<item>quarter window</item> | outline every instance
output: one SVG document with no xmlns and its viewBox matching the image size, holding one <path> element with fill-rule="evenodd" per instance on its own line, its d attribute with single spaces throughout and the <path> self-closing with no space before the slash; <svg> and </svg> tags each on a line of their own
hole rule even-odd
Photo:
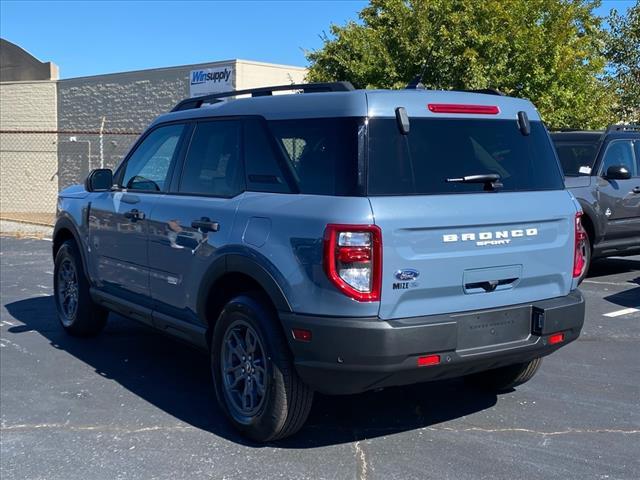
<svg viewBox="0 0 640 480">
<path fill-rule="evenodd" d="M 358 181 L 358 120 L 354 118 L 322 118 L 318 119 L 306 119 L 270 121 L 269 126 L 290 166 L 301 193 L 308 194 L 349 196 L 357 195 Z"/>
<path fill-rule="evenodd" d="M 127 161 L 120 186 L 125 189 L 156 192 L 166 190 L 170 168 L 181 135 L 185 125 L 177 124 L 157 128 L 147 136 L 131 155 Z"/>
</svg>

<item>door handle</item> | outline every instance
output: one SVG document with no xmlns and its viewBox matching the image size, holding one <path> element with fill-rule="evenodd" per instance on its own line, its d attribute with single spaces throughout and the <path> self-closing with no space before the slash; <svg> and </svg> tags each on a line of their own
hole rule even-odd
<svg viewBox="0 0 640 480">
<path fill-rule="evenodd" d="M 640 186 L 637 186 L 633 188 L 632 192 L 638 194 L 640 194 Z"/>
<path fill-rule="evenodd" d="M 124 217 L 132 221 L 142 220 L 145 218 L 145 214 L 137 209 L 133 209 L 129 211 L 124 213 Z"/>
<path fill-rule="evenodd" d="M 192 228 L 201 230 L 203 232 L 215 232 L 219 231 L 220 226 L 218 222 L 212 221 L 207 217 L 203 217 L 199 220 L 195 220 L 190 223 Z"/>
</svg>

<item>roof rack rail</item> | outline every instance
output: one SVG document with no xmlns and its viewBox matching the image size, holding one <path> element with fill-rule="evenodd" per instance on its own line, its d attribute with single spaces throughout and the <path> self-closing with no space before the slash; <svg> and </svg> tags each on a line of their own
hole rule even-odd
<svg viewBox="0 0 640 480">
<path fill-rule="evenodd" d="M 190 98 L 181 101 L 171 110 L 172 112 L 199 108 L 204 104 L 215 103 L 222 98 L 249 94 L 253 97 L 270 96 L 276 91 L 300 90 L 304 93 L 333 92 L 345 92 L 354 90 L 353 85 L 349 82 L 344 81 L 342 82 L 314 83 L 282 85 L 241 90 L 222 92 L 198 97 Z"/>
<path fill-rule="evenodd" d="M 617 132 L 640 132 L 640 124 L 614 124 L 607 127 L 606 133 Z"/>
</svg>

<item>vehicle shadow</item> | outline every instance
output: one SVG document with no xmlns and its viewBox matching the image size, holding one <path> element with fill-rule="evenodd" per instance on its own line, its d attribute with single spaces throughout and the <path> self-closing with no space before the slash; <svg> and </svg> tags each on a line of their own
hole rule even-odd
<svg viewBox="0 0 640 480">
<path fill-rule="evenodd" d="M 246 446 L 261 447 L 239 436 L 226 420 L 217 404 L 211 382 L 207 356 L 200 351 L 184 346 L 177 341 L 117 315 L 110 315 L 108 326 L 99 337 L 87 339 L 74 338 L 63 332 L 56 317 L 53 296 L 26 299 L 5 305 L 8 312 L 24 325 L 11 327 L 7 332 L 15 336 L 33 330 L 48 339 L 52 347 L 63 350 L 91 366 L 97 374 L 115 381 L 133 393 L 185 423 Z M 317 395 L 309 418 L 304 428 L 295 436 L 271 445 L 281 448 L 301 449 L 349 442 L 427 427 L 492 407 L 496 402 L 496 395 L 472 389 L 459 380 L 449 380 L 389 389 L 357 395 L 336 397 Z"/>
<path fill-rule="evenodd" d="M 587 278 L 590 279 L 623 273 L 634 272 L 640 272 L 640 261 L 633 258 L 606 258 L 595 260 L 592 264 Z M 627 281 L 632 288 L 606 296 L 604 300 L 623 307 L 638 307 L 640 304 L 640 275 Z"/>
<path fill-rule="evenodd" d="M 591 265 L 588 273 L 587 278 L 594 279 L 600 277 L 630 272 L 640 272 L 640 260 L 636 260 L 635 258 L 604 258 L 594 260 Z M 638 281 L 639 279 L 634 280 Z"/>
<path fill-rule="evenodd" d="M 620 292 L 604 297 L 604 300 L 615 304 L 624 307 L 632 308 L 636 308 L 640 306 L 640 286 L 631 289 Z M 633 282 L 640 285 L 640 277 Z"/>
</svg>

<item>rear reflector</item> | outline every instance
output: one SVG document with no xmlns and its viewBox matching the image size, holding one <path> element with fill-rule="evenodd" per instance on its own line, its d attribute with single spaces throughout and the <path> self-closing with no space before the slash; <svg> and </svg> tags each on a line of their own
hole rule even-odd
<svg viewBox="0 0 640 480">
<path fill-rule="evenodd" d="M 480 105 L 458 104 L 427 104 L 429 110 L 434 113 L 438 113 L 483 114 L 495 115 L 500 113 L 499 107 L 491 105 Z"/>
<path fill-rule="evenodd" d="M 556 333 L 549 336 L 548 341 L 550 345 L 561 343 L 564 341 L 565 337 L 564 333 Z"/>
<path fill-rule="evenodd" d="M 440 355 L 429 355 L 425 356 L 422 356 L 417 358 L 417 364 L 419 367 L 436 365 L 440 363 Z"/>
<path fill-rule="evenodd" d="M 312 332 L 309 330 L 297 328 L 293 328 L 292 331 L 293 338 L 296 340 L 304 342 L 310 342 L 312 339 Z"/>
</svg>

